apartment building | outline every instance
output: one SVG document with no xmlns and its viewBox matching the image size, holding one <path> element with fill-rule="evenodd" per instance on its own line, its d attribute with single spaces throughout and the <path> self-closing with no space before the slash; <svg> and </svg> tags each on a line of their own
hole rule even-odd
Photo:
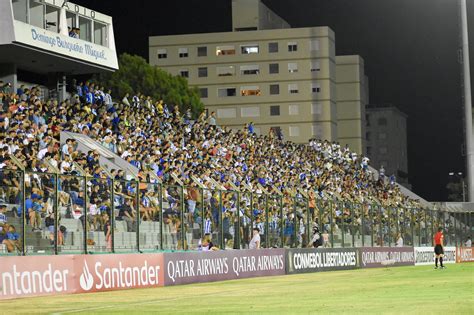
<svg viewBox="0 0 474 315">
<path fill-rule="evenodd" d="M 347 56 L 336 56 L 337 109 L 337 128 L 338 140 L 343 146 L 348 144 L 351 149 L 360 154 L 366 154 L 365 131 L 366 122 L 365 121 L 365 107 L 369 104 L 368 79 L 364 71 L 364 61 L 359 55 L 349 55 Z"/>
</svg>

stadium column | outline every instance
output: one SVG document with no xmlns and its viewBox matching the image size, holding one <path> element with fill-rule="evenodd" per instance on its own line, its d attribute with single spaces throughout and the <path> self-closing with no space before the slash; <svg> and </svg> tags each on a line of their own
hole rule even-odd
<svg viewBox="0 0 474 315">
<path fill-rule="evenodd" d="M 341 201 L 338 201 L 340 207 L 341 219 L 341 229 L 340 227 L 341 233 L 341 244 L 344 249 L 345 246 L 345 221 L 344 217 L 345 207 L 345 203 Z"/>
<path fill-rule="evenodd" d="M 137 252 L 140 252 L 140 188 L 140 177 L 137 177 L 135 193 L 136 205 L 136 244 Z"/>
<path fill-rule="evenodd" d="M 369 208 L 369 214 L 370 224 L 369 222 L 371 237 L 371 247 L 374 247 L 374 235 L 373 231 L 374 229 L 374 225 L 373 212 L 374 204 L 371 204 Z"/>
<path fill-rule="evenodd" d="M 268 246 L 269 241 L 269 237 L 268 230 L 269 226 L 268 221 L 269 218 L 268 213 L 268 194 L 264 193 L 265 199 L 265 230 L 264 237 L 265 243 L 264 241 L 265 247 L 265 248 L 269 248 L 269 244 Z"/>
<path fill-rule="evenodd" d="M 386 223 L 387 228 L 388 238 L 387 237 L 388 243 L 388 247 L 392 247 L 391 246 L 392 241 L 391 243 L 392 238 L 391 231 L 391 206 L 388 206 L 386 210 L 387 210 L 387 217 L 386 215 L 387 225 Z"/>
<path fill-rule="evenodd" d="M 59 176 L 56 172 L 56 174 L 53 174 L 55 185 L 54 190 L 55 188 L 54 203 L 53 207 L 54 221 L 54 254 L 57 255 L 58 253 L 58 234 L 59 222 L 58 211 L 58 207 L 59 201 L 58 203 L 59 183 Z"/>
<path fill-rule="evenodd" d="M 159 215 L 160 233 L 160 242 L 159 247 L 160 245 L 160 250 L 163 250 L 163 184 L 161 183 L 159 183 L 159 196 L 158 194 L 159 202 L 159 208 L 158 206 L 159 211 Z"/>
<path fill-rule="evenodd" d="M 334 213 L 333 213 L 335 209 L 335 203 L 334 199 L 329 202 L 329 210 L 331 235 L 330 234 L 331 242 L 331 248 L 334 248 Z"/>
<path fill-rule="evenodd" d="M 181 209 L 180 210 L 180 220 L 181 222 L 179 228 L 180 226 L 180 231 L 181 237 L 180 235 L 181 243 L 181 249 L 185 251 L 188 247 L 188 245 L 186 241 L 186 231 L 185 214 L 186 206 L 185 208 L 184 198 L 184 194 L 185 186 L 178 186 L 180 190 L 180 205 Z M 178 246 L 179 248 L 179 244 L 178 242 Z"/>
<path fill-rule="evenodd" d="M 383 228 L 383 224 L 382 220 L 383 218 L 382 213 L 382 209 L 385 209 L 381 206 L 383 205 L 378 205 L 378 207 L 376 207 L 380 210 L 377 212 L 379 219 L 379 239 L 380 247 L 384 246 Z"/>
<path fill-rule="evenodd" d="M 26 171 L 22 169 L 21 174 L 22 179 L 21 196 L 22 216 L 22 256 L 26 255 L 26 223 L 27 225 L 26 216 L 26 187 L 25 181 L 26 175 Z"/>
<path fill-rule="evenodd" d="M 355 235 L 356 227 L 354 219 L 354 207 L 352 201 L 349 205 L 350 214 L 351 218 L 350 222 L 350 228 L 349 228 L 351 235 L 352 243 L 352 247 L 355 247 Z"/>
<path fill-rule="evenodd" d="M 285 244 L 284 241 L 284 235 L 285 223 L 283 217 L 283 198 L 284 197 L 280 196 L 279 204 L 279 208 L 280 224 L 279 223 L 280 229 L 280 244 L 282 248 L 283 248 Z"/>
<path fill-rule="evenodd" d="M 83 224 L 83 238 L 84 254 L 88 254 L 87 247 L 87 209 L 87 183 L 87 175 L 85 175 L 84 177 L 83 175 L 84 183 L 83 187 L 84 193 L 84 207 L 83 211 L 84 211 L 82 216 L 83 218 L 82 222 Z"/>
<path fill-rule="evenodd" d="M 362 204 L 359 205 L 360 209 L 359 213 L 361 220 L 361 229 L 362 247 L 366 246 L 365 245 L 365 212 L 364 205 Z"/>
<path fill-rule="evenodd" d="M 219 230 L 219 235 L 218 239 L 220 246 L 221 249 L 224 249 L 224 244 L 223 225 L 223 217 L 222 212 L 223 208 L 222 195 L 222 190 L 219 189 L 218 191 L 219 201 L 218 208 L 219 214 L 218 212 Z"/>
<path fill-rule="evenodd" d="M 415 209 L 411 208 L 407 208 L 410 213 L 410 218 L 411 234 L 413 246 L 415 246 L 415 226 L 416 222 Z M 421 235 L 420 226 L 421 226 L 420 222 L 418 222 L 418 226 L 416 230 L 416 234 L 418 235 L 418 246 L 421 246 Z"/>
<path fill-rule="evenodd" d="M 309 198 L 310 197 L 306 198 L 306 204 L 305 202 L 306 208 L 306 221 L 307 225 L 305 230 L 306 232 L 306 242 L 305 247 L 308 247 L 309 243 L 311 239 L 312 227 L 313 218 L 313 214 L 311 212 L 310 214 L 309 203 Z"/>
<path fill-rule="evenodd" d="M 201 221 L 200 228 L 201 232 L 200 234 L 202 239 L 204 235 L 204 221 L 205 217 L 204 204 L 204 189 L 200 188 L 198 188 L 200 191 L 200 200 L 201 210 L 200 208 L 201 214 Z"/>
<path fill-rule="evenodd" d="M 234 235 L 234 244 L 233 248 L 236 249 L 240 249 L 241 242 L 240 237 L 240 219 L 241 221 L 240 214 L 240 191 L 238 190 L 235 192 L 237 193 L 236 208 L 236 212 L 237 218 L 235 218 L 233 219 L 237 221 L 235 222 Z"/>
<path fill-rule="evenodd" d="M 111 247 L 110 249 L 112 253 L 115 253 L 115 228 L 114 230 L 115 222 L 114 202 L 115 194 L 114 196 L 115 184 L 114 178 L 110 178 L 111 186 L 111 192 L 110 199 L 111 197 L 110 204 L 111 204 L 110 209 L 110 219 L 109 217 L 110 222 L 111 240 Z"/>
</svg>

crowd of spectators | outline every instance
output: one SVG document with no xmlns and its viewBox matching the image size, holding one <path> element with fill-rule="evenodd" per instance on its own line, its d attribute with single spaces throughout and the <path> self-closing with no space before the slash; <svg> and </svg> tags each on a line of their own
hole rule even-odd
<svg viewBox="0 0 474 315">
<path fill-rule="evenodd" d="M 173 106 L 139 93 L 133 96 L 127 94 L 113 102 L 111 92 L 100 85 L 89 82 L 75 84 L 70 98 L 62 102 L 51 99 L 44 99 L 38 87 L 27 88 L 23 86 L 13 92 L 10 85 L 0 82 L 0 177 L 4 202 L 18 204 L 19 179 L 13 175 L 18 167 L 12 156 L 27 170 L 37 173 L 27 175 L 25 181 L 28 199 L 27 212 L 31 227 L 34 231 L 42 229 L 41 219 L 52 205 L 51 193 L 55 189 L 51 175 L 41 175 L 52 168 L 65 175 L 86 174 L 94 178 L 86 184 L 89 203 L 87 216 L 82 218 L 91 231 L 109 229 L 112 204 L 110 198 L 110 179 L 115 179 L 116 202 L 120 203 L 118 218 L 126 221 L 128 231 L 135 231 L 135 216 L 140 215 L 142 220 L 157 221 L 158 192 L 143 185 L 138 186 L 126 181 L 124 170 L 104 170 L 99 162 L 99 152 L 79 152 L 75 139 L 68 139 L 61 147 L 59 137 L 61 130 L 87 135 L 139 169 L 141 181 L 152 181 L 151 172 L 165 184 L 185 184 L 186 207 L 190 213 L 189 222 L 195 221 L 194 210 L 199 202 L 198 186 L 206 186 L 210 191 L 220 186 L 230 189 L 236 188 L 257 193 L 282 194 L 286 208 L 290 206 L 292 197 L 307 195 L 312 220 L 316 220 L 317 201 L 339 200 L 366 205 L 376 203 L 386 208 L 391 207 L 418 208 L 420 203 L 405 196 L 394 182 L 374 175 L 369 169 L 369 158 L 359 155 L 336 142 L 312 139 L 306 144 L 298 144 L 283 140 L 281 136 L 271 132 L 267 135 L 256 135 L 252 123 L 239 130 L 232 130 L 218 124 L 214 113 L 192 117 L 190 108 L 183 113 L 178 106 Z M 72 176 L 61 179 L 60 204 L 68 206 L 68 215 L 79 218 L 84 204 L 84 191 L 78 178 Z M 171 209 L 164 219 L 170 231 L 180 230 L 181 224 L 175 214 L 179 199 L 177 190 L 167 189 L 163 197 Z M 244 196 L 242 202 L 254 210 L 254 225 L 262 234 L 263 226 L 257 226 L 263 219 L 263 203 L 257 199 L 252 205 Z M 236 198 L 232 196 L 222 198 L 209 191 L 203 199 L 210 204 L 221 198 L 225 209 L 236 209 Z M 216 211 L 209 211 L 200 221 L 210 233 L 216 224 Z M 339 223 L 348 215 L 344 208 L 334 206 L 334 216 Z M 289 237 L 298 226 L 285 226 L 285 234 Z M 134 198 L 137 188 L 140 192 L 140 213 L 137 213 L 137 200 Z M 269 208 L 269 218 L 276 216 L 276 209 Z M 232 230 L 232 218 L 229 218 L 228 231 Z M 294 217 L 288 215 L 287 222 L 293 222 Z M 22 215 L 22 208 L 18 207 L 18 215 Z M 305 234 L 303 229 L 298 235 Z"/>
</svg>

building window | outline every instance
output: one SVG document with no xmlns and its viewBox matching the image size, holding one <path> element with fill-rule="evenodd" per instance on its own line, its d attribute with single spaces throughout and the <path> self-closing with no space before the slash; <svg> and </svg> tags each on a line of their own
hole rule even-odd
<svg viewBox="0 0 474 315">
<path fill-rule="evenodd" d="M 298 126 L 290 126 L 289 129 L 289 136 L 292 137 L 298 137 L 300 134 L 300 127 Z"/>
<path fill-rule="evenodd" d="M 319 83 L 312 83 L 312 93 L 320 93 L 321 91 L 321 87 Z"/>
<path fill-rule="evenodd" d="M 260 107 L 256 106 L 258 107 L 247 107 L 241 108 L 241 117 L 260 117 Z"/>
<path fill-rule="evenodd" d="M 289 83 L 288 88 L 290 94 L 295 94 L 299 93 L 298 86 L 297 84 L 290 84 Z"/>
<path fill-rule="evenodd" d="M 261 91 L 259 87 L 260 86 L 242 86 L 240 89 L 241 96 L 259 96 L 261 95 Z"/>
<path fill-rule="evenodd" d="M 366 122 L 366 126 L 369 127 L 370 125 L 370 115 L 368 114 L 366 114 L 365 117 Z"/>
<path fill-rule="evenodd" d="M 311 40 L 310 43 L 310 50 L 313 51 L 319 51 L 320 47 L 319 46 L 319 40 Z"/>
<path fill-rule="evenodd" d="M 387 147 L 383 146 L 382 145 L 379 149 L 379 153 L 382 154 L 387 154 L 388 150 L 387 151 Z"/>
<path fill-rule="evenodd" d="M 217 56 L 224 55 L 235 55 L 235 47 L 232 45 L 228 45 L 226 46 L 217 46 L 216 49 L 216 54 Z"/>
<path fill-rule="evenodd" d="M 280 116 L 280 106 L 278 105 L 272 105 L 274 106 L 270 106 L 270 116 Z"/>
<path fill-rule="evenodd" d="M 157 51 L 158 59 L 166 59 L 167 57 L 167 49 L 158 49 Z"/>
<path fill-rule="evenodd" d="M 208 71 L 207 67 L 199 67 L 198 70 L 198 77 L 207 77 L 208 75 Z"/>
<path fill-rule="evenodd" d="M 244 54 L 258 54 L 259 52 L 259 46 L 257 45 L 244 45 L 246 46 L 241 46 L 241 53 Z"/>
<path fill-rule="evenodd" d="M 202 98 L 207 98 L 208 96 L 208 89 L 206 88 L 199 88 L 200 96 Z"/>
<path fill-rule="evenodd" d="M 187 58 L 188 56 L 188 48 L 179 48 L 178 50 L 179 58 Z"/>
<path fill-rule="evenodd" d="M 367 156 L 369 156 L 369 158 L 372 154 L 372 147 L 368 146 L 367 147 Z"/>
<path fill-rule="evenodd" d="M 231 76 L 235 75 L 235 67 L 233 66 L 218 66 L 216 69 L 217 75 L 220 76 Z"/>
<path fill-rule="evenodd" d="M 197 48 L 197 53 L 198 57 L 202 57 L 207 56 L 207 48 L 206 46 L 202 46 Z"/>
<path fill-rule="evenodd" d="M 289 105 L 289 115 L 299 115 L 299 105 Z"/>
<path fill-rule="evenodd" d="M 277 53 L 278 51 L 278 43 L 276 42 L 272 42 L 268 44 L 268 47 L 269 53 Z"/>
<path fill-rule="evenodd" d="M 269 73 L 272 74 L 278 74 L 279 72 L 279 64 L 277 63 L 273 63 L 269 64 Z"/>
<path fill-rule="evenodd" d="M 385 140 L 387 138 L 387 134 L 385 133 L 379 133 L 378 136 L 379 140 Z"/>
<path fill-rule="evenodd" d="M 378 121 L 378 125 L 381 126 L 386 126 L 387 124 L 387 119 L 383 117 L 381 118 L 379 118 Z"/>
<path fill-rule="evenodd" d="M 311 109 L 311 113 L 314 115 L 321 115 L 322 111 L 322 105 L 319 103 L 313 103 Z"/>
<path fill-rule="evenodd" d="M 252 75 L 259 74 L 259 66 L 257 65 L 243 65 L 245 66 L 240 66 L 240 71 L 241 75 Z"/>
<path fill-rule="evenodd" d="M 278 95 L 280 92 L 279 88 L 279 84 L 271 84 L 270 87 L 270 95 Z"/>
<path fill-rule="evenodd" d="M 295 42 L 288 42 L 288 51 L 291 52 L 296 52 L 297 50 L 297 43 Z"/>
<path fill-rule="evenodd" d="M 367 141 L 371 141 L 371 133 L 370 132 L 366 132 L 366 139 Z"/>
<path fill-rule="evenodd" d="M 313 61 L 312 60 L 311 65 L 310 71 L 313 72 L 319 72 L 320 70 L 320 62 L 318 61 Z"/>
<path fill-rule="evenodd" d="M 216 110 L 217 114 L 217 118 L 236 118 L 237 113 L 236 108 L 225 108 L 221 109 L 218 109 Z"/>
<path fill-rule="evenodd" d="M 231 87 L 229 88 L 219 88 L 218 91 L 218 97 L 231 97 L 236 96 L 236 88 Z"/>
<path fill-rule="evenodd" d="M 298 68 L 297 63 L 288 63 L 288 72 L 290 73 L 294 73 L 298 72 Z"/>
<path fill-rule="evenodd" d="M 189 71 L 186 69 L 182 70 L 180 70 L 179 73 L 180 76 L 187 78 L 189 78 Z"/>
</svg>

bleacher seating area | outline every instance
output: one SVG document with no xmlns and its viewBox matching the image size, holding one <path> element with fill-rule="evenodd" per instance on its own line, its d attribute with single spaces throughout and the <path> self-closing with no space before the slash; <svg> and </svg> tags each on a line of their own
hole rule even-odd
<svg viewBox="0 0 474 315">
<path fill-rule="evenodd" d="M 12 90 L 4 84 L 0 84 L 0 99 L 2 106 L 0 116 L 0 203 L 5 204 L 1 233 L 4 251 L 12 252 L 25 250 L 40 253 L 83 251 L 85 242 L 91 252 L 111 251 L 113 238 L 114 251 L 148 250 L 165 249 L 196 249 L 203 234 L 210 233 L 222 247 L 246 248 L 250 234 L 248 227 L 259 226 L 266 246 L 306 246 L 313 223 L 320 226 L 328 246 L 354 246 L 393 244 L 401 237 L 408 243 L 429 243 L 431 230 L 440 224 L 453 231 L 456 219 L 444 214 L 432 214 L 429 220 L 418 202 L 402 194 L 398 186 L 369 172 L 369 159 L 335 143 L 311 138 L 306 145 L 288 142 L 273 134 L 255 135 L 252 124 L 237 132 L 217 124 L 214 115 L 191 117 L 191 110 L 181 114 L 178 106 L 171 106 L 143 95 L 113 97 L 104 87 L 86 81 L 75 86 L 70 98 L 63 102 L 43 99 L 37 88 Z M 128 162 L 138 170 L 138 182 L 124 170 L 103 168 L 98 151 L 81 152 L 72 138 L 60 143 L 61 131 L 83 134 Z M 23 237 L 15 235 L 23 225 L 24 216 L 26 229 Z M 462 220 L 458 220 L 458 228 L 462 228 Z"/>
</svg>

